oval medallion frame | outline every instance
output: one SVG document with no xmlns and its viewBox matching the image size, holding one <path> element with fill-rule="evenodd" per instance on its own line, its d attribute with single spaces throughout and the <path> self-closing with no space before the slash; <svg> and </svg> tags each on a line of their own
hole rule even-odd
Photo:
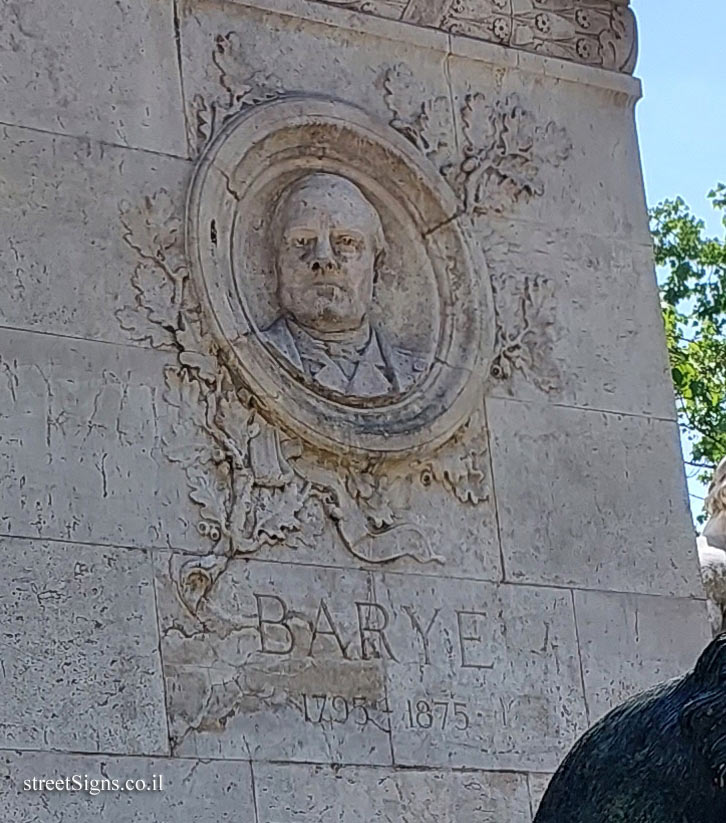
<svg viewBox="0 0 726 823">
<path fill-rule="evenodd" d="M 334 100 L 305 96 L 278 100 L 247 109 L 229 120 L 204 151 L 195 169 L 187 199 L 186 242 L 192 274 L 214 335 L 233 370 L 277 423 L 318 447 L 334 452 L 347 451 L 384 456 L 443 443 L 469 416 L 481 398 L 482 379 L 488 372 L 495 337 L 491 289 L 484 259 L 476 244 L 468 242 L 466 219 L 459 214 L 455 197 L 434 166 L 401 135 L 355 106 Z M 402 224 L 412 225 L 432 270 L 436 289 L 437 336 L 427 373 L 408 391 L 388 404 L 354 405 L 323 395 L 283 366 L 260 337 L 259 327 L 244 292 L 251 276 L 273 277 L 269 272 L 246 271 L 253 266 L 235 241 L 247 214 L 259 213 L 261 194 L 315 171 L 346 177 Z"/>
</svg>

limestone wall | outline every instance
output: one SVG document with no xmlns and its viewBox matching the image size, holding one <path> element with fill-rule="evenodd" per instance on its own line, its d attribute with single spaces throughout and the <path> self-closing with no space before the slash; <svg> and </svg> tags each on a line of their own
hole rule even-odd
<svg viewBox="0 0 726 823">
<path fill-rule="evenodd" d="M 52 4 L 3 4 L 0 172 L 4 298 L 0 303 L 0 545 L 0 791 L 6 820 L 79 822 L 103 820 L 292 823 L 387 821 L 527 821 L 563 754 L 586 727 L 626 695 L 689 667 L 709 636 L 690 521 L 651 254 L 633 111 L 641 87 L 631 76 L 635 28 L 623 2 L 321 3 L 304 0 L 57 0 Z M 281 310 L 275 284 L 284 245 L 298 267 L 320 237 L 316 215 L 299 210 L 323 202 L 328 256 L 339 275 L 364 266 L 370 236 L 346 224 L 365 217 L 381 227 L 386 249 L 375 247 L 375 286 L 357 342 L 339 334 L 309 341 L 294 318 L 309 295 Z M 164 775 L 161 792 L 23 791 L 25 779 L 76 775 L 127 779 Z M 315 306 L 339 299 L 341 290 L 325 285 Z M 287 201 L 305 179 L 297 213 Z"/>
</svg>

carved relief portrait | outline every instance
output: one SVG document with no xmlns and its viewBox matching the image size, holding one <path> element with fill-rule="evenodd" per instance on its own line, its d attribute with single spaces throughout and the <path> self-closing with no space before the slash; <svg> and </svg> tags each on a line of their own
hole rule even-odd
<svg viewBox="0 0 726 823">
<path fill-rule="evenodd" d="M 319 389 L 352 398 L 380 398 L 404 393 L 428 365 L 424 353 L 407 349 L 390 337 L 371 315 L 376 280 L 386 275 L 383 265 L 386 253 L 386 240 L 380 214 L 355 183 L 339 175 L 318 172 L 307 174 L 285 189 L 275 206 L 270 240 L 275 251 L 276 293 L 280 310 L 279 316 L 261 332 L 262 339 L 304 379 Z"/>
<path fill-rule="evenodd" d="M 443 442 L 472 412 L 478 392 L 476 374 L 487 374 L 494 333 L 490 286 L 482 259 L 470 248 L 457 216 L 459 204 L 441 176 L 397 131 L 354 108 L 338 102 L 311 99 L 272 102 L 233 118 L 208 148 L 197 170 L 189 203 L 187 236 L 196 281 L 215 335 L 233 372 L 276 422 L 318 446 L 380 455 Z"/>
</svg>

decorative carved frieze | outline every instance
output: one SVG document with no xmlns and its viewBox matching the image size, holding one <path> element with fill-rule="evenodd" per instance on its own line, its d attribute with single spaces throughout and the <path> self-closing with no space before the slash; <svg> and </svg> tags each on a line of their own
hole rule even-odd
<svg viewBox="0 0 726 823">
<path fill-rule="evenodd" d="M 397 2 L 375 2 L 371 0 L 320 0 L 326 3 L 366 13 L 439 29 L 504 46 L 579 63 L 627 73 L 633 72 L 637 55 L 637 35 L 635 19 L 627 0 L 412 0 Z"/>
</svg>

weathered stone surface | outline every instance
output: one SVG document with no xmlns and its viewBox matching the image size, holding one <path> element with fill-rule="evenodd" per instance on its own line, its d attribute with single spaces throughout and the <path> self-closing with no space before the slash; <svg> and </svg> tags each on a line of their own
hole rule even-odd
<svg viewBox="0 0 726 823">
<path fill-rule="evenodd" d="M 385 665 L 378 656 L 377 633 L 364 631 L 367 625 L 378 627 L 379 612 L 364 604 L 374 602 L 370 574 L 242 561 L 218 562 L 214 583 L 186 558 L 166 554 L 157 559 L 162 654 L 166 676 L 173 752 L 182 755 L 318 762 L 391 763 L 391 757 Z"/>
<path fill-rule="evenodd" d="M 469 41 L 455 42 L 454 56 L 443 66 L 449 47 L 448 40 L 409 26 L 388 28 L 382 40 L 380 24 L 372 25 L 365 16 L 316 14 L 315 22 L 301 22 L 311 6 L 291 2 L 269 10 L 260 2 L 260 8 L 242 7 L 236 16 L 220 18 L 217 6 L 197 2 L 182 7 L 182 48 L 190 145 L 202 145 L 232 111 L 275 99 L 287 93 L 314 94 L 322 87 L 333 97 L 356 103 L 399 130 L 451 179 L 457 174 L 473 184 L 472 158 L 461 151 L 470 145 L 483 150 L 492 136 L 489 126 L 492 106 L 503 113 L 510 107 L 537 132 L 533 156 L 524 178 L 536 170 L 535 193 L 518 191 L 495 177 L 483 198 L 487 211 L 510 210 L 513 201 L 520 218 L 607 235 L 635 235 L 647 241 L 648 229 L 642 193 L 632 187 L 641 177 L 632 106 L 626 102 L 639 96 L 639 85 L 631 79 L 586 72 L 575 67 L 567 95 L 560 93 L 562 81 L 554 72 L 544 78 L 541 60 L 534 59 L 531 72 L 506 70 L 518 65 L 504 54 L 480 49 Z M 624 176 L 606 174 L 611 162 L 629 170 Z M 614 129 L 625 136 L 614 148 L 608 136 Z M 580 116 L 585 107 L 598 120 L 599 128 Z M 358 67 L 355 55 L 366 51 L 366 65 Z M 314 63 L 306 62 L 305 55 L 314 52 L 318 56 Z M 476 110 L 467 129 L 467 109 Z M 453 94 L 446 86 L 450 74 Z M 548 190 L 543 202 L 540 186 Z M 395 58 L 389 47 L 395 41 Z M 528 153 L 533 142 L 525 140 Z"/>
<path fill-rule="evenodd" d="M 579 587 L 693 596 L 702 590 L 688 516 L 684 478 L 670 468 L 681 461 L 676 424 L 669 421 L 570 409 L 543 404 L 490 399 L 487 404 L 490 425 L 493 434 L 492 453 L 505 571 L 509 580 L 532 582 L 546 582 Z"/>
<path fill-rule="evenodd" d="M 575 605 L 589 715 L 593 722 L 634 694 L 659 682 L 682 674 L 691 668 L 710 637 L 705 604 L 703 600 L 578 591 L 575 595 Z"/>
<path fill-rule="evenodd" d="M 456 767 L 548 770 L 556 767 L 562 752 L 586 725 L 570 594 L 547 589 L 479 584 L 461 580 L 435 581 L 411 576 L 385 575 L 375 577 L 375 595 L 389 617 L 387 663 L 394 757 L 396 765 L 436 765 Z"/>
<path fill-rule="evenodd" d="M 552 774 L 536 773 L 531 773 L 527 776 L 529 788 L 532 816 L 534 816 L 539 808 L 540 802 L 552 777 Z"/>
<path fill-rule="evenodd" d="M 391 561 L 385 567 L 400 571 L 436 577 L 452 577 L 465 576 L 473 579 L 497 582 L 502 579 L 502 570 L 487 450 L 478 464 L 485 474 L 479 487 L 487 493 L 481 500 L 466 492 L 466 483 L 461 484 L 460 499 L 447 481 L 440 483 L 446 461 L 422 461 L 413 476 L 397 478 L 382 488 L 390 505 L 394 505 L 403 521 L 412 525 L 413 541 L 409 545 L 415 550 L 431 552 L 437 558 L 430 562 L 422 563 L 409 556 Z M 339 533 L 331 529 L 322 504 L 313 500 L 306 509 L 301 530 L 288 538 L 285 544 L 286 559 L 295 563 L 341 567 L 357 567 L 361 562 L 351 555 Z M 444 450 L 443 457 L 449 458 L 453 466 L 463 464 L 470 452 L 452 447 Z M 260 559 L 279 560 L 281 546 L 263 545 L 256 556 Z M 379 564 L 364 564 L 371 569 Z"/>
<path fill-rule="evenodd" d="M 0 784 L 2 788 L 4 820 L 8 823 L 92 823 L 101 817 L 109 823 L 156 823 L 181 819 L 190 823 L 202 823 L 211 819 L 219 823 L 237 823 L 255 820 L 255 806 L 249 765 L 237 761 L 229 763 L 131 757 L 110 757 L 0 752 Z M 69 778 L 72 787 L 74 775 L 85 789 L 80 791 L 24 791 L 24 781 L 42 778 Z M 143 780 L 152 787 L 155 775 L 161 790 L 99 792 L 104 780 L 116 779 L 124 786 L 127 780 Z"/>
<path fill-rule="evenodd" d="M 107 142 L 185 155 L 180 80 L 174 44 L 173 0 L 59 0 L 48 6 L 5 0 L 2 5 L 3 29 L 0 35 L 0 49 L 3 54 L 3 122 L 58 133 L 91 137 Z"/>
<path fill-rule="evenodd" d="M 390 763 L 390 736 L 396 765 L 443 765 L 479 768 L 555 768 L 560 754 L 583 728 L 584 711 L 570 595 L 552 591 L 392 574 L 380 575 L 244 561 L 201 565 L 175 555 L 157 559 L 163 655 L 175 752 L 216 757 L 233 756 L 319 762 Z M 546 732 L 537 738 L 529 731 L 535 724 Z"/>
<path fill-rule="evenodd" d="M 636 248 L 628 243 L 512 221 L 490 220 L 488 237 L 482 240 L 494 287 L 498 337 L 493 372 L 495 379 L 489 392 L 494 395 L 553 402 L 564 405 L 675 419 L 673 395 L 663 336 L 662 316 L 654 285 L 651 247 Z"/>
<path fill-rule="evenodd" d="M 525 775 L 520 774 L 476 772 L 459 773 L 433 770 L 421 771 L 347 767 L 334 769 L 322 766 L 255 764 L 253 768 L 260 819 L 290 823 L 362 823 L 373 820 L 389 823 L 402 820 L 445 821 L 449 823 L 466 823 L 472 820 L 494 823 L 504 818 L 513 823 L 527 823 L 531 820 Z"/>
<path fill-rule="evenodd" d="M 0 406 L 2 410 L 2 437 L 0 441 L 0 470 L 3 510 L 0 531 L 10 535 L 140 547 L 173 545 L 204 553 L 204 539 L 197 533 L 195 507 L 187 500 L 185 476 L 161 454 L 162 439 L 169 435 L 174 409 L 164 402 L 163 368 L 171 361 L 168 355 L 141 349 L 0 329 Z"/>
<path fill-rule="evenodd" d="M 324 560 L 398 565 L 497 580 L 501 578 L 490 477 L 488 436 L 482 398 L 494 337 L 494 311 L 483 259 L 467 242 L 464 221 L 448 219 L 457 211 L 451 192 L 403 138 L 349 105 L 338 102 L 292 98 L 234 114 L 203 155 L 188 198 L 189 262 L 172 266 L 159 219 L 157 198 L 123 211 L 122 221 L 147 273 L 138 288 L 137 310 L 121 318 L 132 339 L 144 338 L 147 325 L 177 351 L 177 364 L 166 371 L 166 401 L 174 407 L 177 421 L 161 440 L 165 456 L 183 469 L 190 499 L 200 506 L 200 530 L 216 554 L 253 555 L 265 550 L 330 545 L 317 537 L 337 536 L 336 554 Z M 316 174 L 306 171 L 319 155 L 331 158 Z M 441 514 L 430 505 L 443 493 L 451 500 Z M 317 551 L 303 558 L 320 564 L 324 553 Z M 341 164 L 352 168 L 350 180 L 336 171 Z M 416 204 L 416 213 L 404 216 L 410 200 Z M 459 553 L 450 545 L 459 537 L 463 544 Z"/>
<path fill-rule="evenodd" d="M 0 748 L 147 754 L 166 754 L 168 747 L 151 563 L 145 552 L 54 542 L 47 543 L 1 538 L 3 573 L 0 583 L 0 617 L 2 648 L 0 667 Z"/>
<path fill-rule="evenodd" d="M 122 326 L 128 316 L 125 307 L 136 305 L 137 293 L 134 283 L 144 282 L 144 261 L 133 247 L 136 243 L 123 212 L 154 196 L 158 220 L 167 231 L 166 252 L 171 242 L 181 249 L 184 194 L 188 173 L 188 163 L 147 153 L 105 146 L 97 142 L 45 134 L 22 128 L 2 127 L 0 131 L 0 163 L 3 169 L 0 192 L 4 205 L 0 210 L 0 233 L 7 239 L 0 250 L 0 264 L 9 275 L 0 308 L 0 324 L 75 337 L 127 343 L 132 339 Z M 160 331 L 150 339 L 135 338 L 140 345 L 161 344 L 165 339 Z"/>
<path fill-rule="evenodd" d="M 415 120 L 425 94 L 438 99 L 437 111 L 446 123 L 441 135 L 453 146 L 452 118 L 444 67 L 448 41 L 445 34 L 403 27 L 404 32 L 385 32 L 395 40 L 380 36 L 382 30 L 369 32 L 365 17 L 328 15 L 324 7 L 298 3 L 273 5 L 272 9 L 217 4 L 208 0 L 185 0 L 181 4 L 182 65 L 191 149 L 203 143 L 230 111 L 275 98 L 284 93 L 319 94 L 354 103 L 387 122 L 392 118 L 386 99 L 386 76 L 399 62 L 403 63 L 398 99 L 404 108 L 399 117 Z M 307 59 L 310 54 L 317 55 L 314 61 Z"/>
<path fill-rule="evenodd" d="M 526 186 L 513 185 L 508 173 L 487 179 L 479 207 L 482 218 L 498 212 L 515 215 L 517 219 L 560 229 L 565 226 L 576 232 L 629 238 L 645 245 L 649 242 L 647 213 L 640 183 L 642 179 L 633 108 L 640 91 L 637 83 L 629 79 L 618 88 L 602 87 L 600 73 L 593 77 L 583 73 L 571 82 L 529 71 L 504 70 L 474 49 L 462 49 L 463 54 L 451 57 L 450 65 L 458 145 L 484 148 L 491 137 L 491 107 L 498 108 L 516 123 L 517 137 L 508 141 L 500 157 L 510 159 L 501 169 L 516 170 L 524 157 L 528 164 L 519 182 L 527 181 Z M 479 170 L 487 169 L 487 162 L 468 174 L 469 185 L 473 187 Z M 610 174 L 613 167 L 623 170 L 621 174 Z M 584 110 L 590 112 L 587 118 L 581 117 Z M 612 134 L 620 135 L 614 144 Z"/>
<path fill-rule="evenodd" d="M 417 25 L 436 28 L 484 41 L 542 55 L 613 70 L 631 72 L 635 65 L 637 53 L 637 36 L 634 16 L 628 8 L 628 0 L 574 0 L 556 3 L 537 0 L 512 4 L 495 0 L 335 0 L 321 0 L 327 3 Z"/>
<path fill-rule="evenodd" d="M 6 814 L 14 822 L 103 818 L 131 823 L 174 818 L 296 823 L 386 820 L 526 822 L 563 754 L 593 717 L 622 696 L 691 662 L 706 631 L 660 321 L 633 117 L 639 82 L 612 68 L 627 70 L 631 29 L 614 32 L 615 6 L 607 0 L 519 3 L 496 12 L 485 1 L 365 4 L 292 0 L 143 0 L 137 4 L 62 0 L 47 16 L 8 2 L 7 125 L 0 125 L 2 263 L 10 276 L 0 308 L 0 525 L 8 572 L 0 586 L 1 641 L 13 650 L 0 660 L 0 747 L 53 750 L 54 757 L 6 755 L 4 775 L 58 769 L 59 751 L 104 755 L 63 759 L 63 769 L 97 774 L 126 769 L 158 766 L 144 757 L 168 754 L 169 793 L 89 798 L 15 794 Z"/>
</svg>

